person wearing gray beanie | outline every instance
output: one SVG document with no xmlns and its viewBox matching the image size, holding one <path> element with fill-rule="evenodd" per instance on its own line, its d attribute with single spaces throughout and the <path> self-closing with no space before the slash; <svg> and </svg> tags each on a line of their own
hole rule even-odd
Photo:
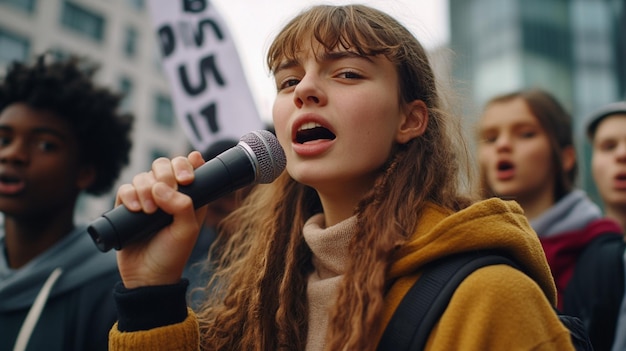
<svg viewBox="0 0 626 351">
<path fill-rule="evenodd" d="M 622 229 L 626 229 L 626 101 L 620 101 L 603 106 L 588 117 L 586 123 L 586 132 L 592 147 L 592 158 L 591 165 L 593 178 L 604 205 L 606 216 L 615 220 L 621 225 Z"/>
<path fill-rule="evenodd" d="M 594 344 L 594 350 L 610 350 L 614 351 L 626 349 L 626 299 L 624 282 L 626 281 L 626 244 L 623 240 L 598 242 L 596 253 L 582 256 L 571 283 L 577 293 L 566 296 L 565 309 L 571 313 L 580 315 L 590 330 L 590 335 L 599 334 L 604 335 L 612 329 L 614 333 L 612 340 L 603 340 L 601 344 Z M 589 115 L 585 121 L 585 131 L 592 147 L 591 166 L 592 175 L 604 206 L 604 215 L 620 224 L 623 234 L 626 227 L 626 100 L 604 105 Z M 611 320 L 615 321 L 607 324 Z"/>
</svg>

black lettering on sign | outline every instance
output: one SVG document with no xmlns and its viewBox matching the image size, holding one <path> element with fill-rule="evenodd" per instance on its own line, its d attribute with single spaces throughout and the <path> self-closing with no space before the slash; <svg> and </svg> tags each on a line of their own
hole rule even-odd
<svg viewBox="0 0 626 351">
<path fill-rule="evenodd" d="M 226 83 L 223 77 L 215 63 L 215 59 L 212 54 L 201 59 L 199 64 L 200 68 L 200 81 L 198 85 L 194 87 L 190 83 L 186 67 L 185 65 L 178 65 L 178 74 L 181 82 L 186 93 L 192 96 L 195 96 L 205 91 L 207 87 L 207 75 L 212 75 L 216 83 L 223 87 Z"/>
<path fill-rule="evenodd" d="M 216 38 L 221 41 L 225 38 L 221 29 L 215 21 L 211 19 L 201 19 L 197 24 L 197 30 L 198 31 L 194 30 L 196 24 L 188 22 L 178 22 L 178 30 L 182 39 L 183 43 L 185 47 L 194 47 L 201 48 L 204 43 L 205 36 L 204 31 L 205 27 L 211 28 Z"/>
<path fill-rule="evenodd" d="M 193 135 L 196 141 L 202 140 L 202 138 L 200 134 L 197 126 L 194 119 L 192 114 L 188 113 L 187 112 L 186 117 L 187 121 L 193 133 Z M 194 144 L 196 143 L 191 142 Z"/>
<path fill-rule="evenodd" d="M 183 0 L 182 3 L 184 12 L 189 12 L 196 13 L 201 12 L 205 10 L 207 6 L 207 1 L 205 0 Z"/>
<path fill-rule="evenodd" d="M 217 106 L 215 102 L 212 102 L 200 110 L 200 118 L 204 118 L 208 126 L 211 133 L 217 134 L 220 130 L 217 118 Z M 186 113 L 186 118 L 196 140 L 202 140 L 202 137 L 198 128 L 198 123 L 196 123 L 195 116 L 190 113 Z"/>
<path fill-rule="evenodd" d="M 201 115 L 205 118 L 211 132 L 214 133 L 218 133 L 219 131 L 219 127 L 217 119 L 217 108 L 215 103 L 211 103 L 205 107 L 201 110 Z"/>
<path fill-rule="evenodd" d="M 174 51 L 175 47 L 175 39 L 174 32 L 171 26 L 167 25 L 162 25 L 158 30 L 158 35 L 162 56 L 166 58 Z"/>
<path fill-rule="evenodd" d="M 210 29 L 214 36 L 220 41 L 224 39 L 224 35 L 223 31 L 215 20 L 209 18 L 205 18 L 196 22 L 179 21 L 176 25 L 165 24 L 159 27 L 157 31 L 160 46 L 163 58 L 166 58 L 172 54 L 176 48 L 176 37 L 179 36 L 184 47 L 196 47 L 200 48 L 204 44 L 205 38 L 205 30 Z M 207 1 L 203 0 L 182 0 L 183 12 L 199 13 L 204 11 L 207 7 Z"/>
<path fill-rule="evenodd" d="M 203 27 L 210 26 L 215 34 L 216 38 L 220 40 L 220 41 L 224 39 L 222 31 L 219 27 L 216 22 L 210 19 L 202 19 L 198 24 L 198 32 L 194 35 L 195 43 L 198 47 L 202 46 L 204 42 L 204 34 Z"/>
</svg>

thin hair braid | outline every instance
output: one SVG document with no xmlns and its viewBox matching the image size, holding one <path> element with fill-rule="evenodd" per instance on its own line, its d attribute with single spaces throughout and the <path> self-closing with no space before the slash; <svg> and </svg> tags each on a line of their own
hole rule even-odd
<svg viewBox="0 0 626 351">
<path fill-rule="evenodd" d="M 371 345 L 371 336 L 375 335 L 378 327 L 379 316 L 382 311 L 384 303 L 383 293 L 385 286 L 385 274 L 388 268 L 389 256 L 393 251 L 403 240 L 397 236 L 383 234 L 383 232 L 397 232 L 397 228 L 385 228 L 391 222 L 385 221 L 367 220 L 371 218 L 380 218 L 381 204 L 389 194 L 389 189 L 399 164 L 399 160 L 405 155 L 404 151 L 399 151 L 376 182 L 373 188 L 359 203 L 355 211 L 357 215 L 357 234 L 353 237 L 350 247 L 350 255 L 354 258 L 347 270 L 344 278 L 347 284 L 339 292 L 336 306 L 342 306 L 333 311 L 330 320 L 328 350 L 350 349 L 367 350 Z M 347 334 L 349 339 L 344 339 Z"/>
<path fill-rule="evenodd" d="M 295 219 L 295 223 L 304 223 L 306 219 L 301 212 L 292 210 L 283 211 L 288 214 L 282 217 L 283 224 L 279 227 L 291 228 L 289 235 L 283 235 L 289 240 L 286 246 L 284 264 L 278 260 L 274 260 L 284 266 L 284 274 L 281 280 L 277 296 L 277 301 L 281 301 L 277 310 L 275 320 L 278 329 L 276 349 L 283 350 L 304 349 L 306 342 L 308 321 L 307 316 L 307 301 L 297 297 L 306 295 L 306 280 L 307 274 L 311 269 L 311 253 L 301 233 L 301 226 L 290 225 Z M 295 193 L 297 198 L 296 203 L 305 203 L 310 193 L 305 186 L 292 181 L 291 187 L 298 190 L 289 193 Z M 284 253 L 276 252 L 278 256 Z"/>
</svg>

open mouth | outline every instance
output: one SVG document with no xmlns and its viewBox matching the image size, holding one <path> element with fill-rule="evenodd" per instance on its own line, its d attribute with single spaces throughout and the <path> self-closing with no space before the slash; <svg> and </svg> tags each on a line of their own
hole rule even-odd
<svg viewBox="0 0 626 351">
<path fill-rule="evenodd" d="M 0 175 L 0 183 L 8 184 L 9 185 L 13 184 L 17 184 L 21 182 L 21 178 L 20 180 L 19 178 L 5 175 Z"/>
<path fill-rule="evenodd" d="M 334 140 L 337 136 L 328 129 L 317 123 L 313 122 L 309 122 L 304 124 L 297 130 L 295 138 L 295 142 L 302 144 L 313 141 L 320 140 Z"/>
<path fill-rule="evenodd" d="M 24 180 L 18 177 L 8 175 L 0 175 L 0 193 L 4 195 L 14 195 L 20 192 L 24 189 L 25 185 Z"/>
<path fill-rule="evenodd" d="M 508 161 L 502 161 L 497 164 L 497 170 L 500 171 L 505 171 L 512 170 L 514 167 L 512 163 Z"/>
</svg>

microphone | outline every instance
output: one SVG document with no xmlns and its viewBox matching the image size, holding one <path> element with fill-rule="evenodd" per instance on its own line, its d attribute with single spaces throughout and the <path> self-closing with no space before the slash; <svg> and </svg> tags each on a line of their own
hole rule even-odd
<svg viewBox="0 0 626 351">
<path fill-rule="evenodd" d="M 250 132 L 242 136 L 237 145 L 225 151 L 196 169 L 194 181 L 190 184 L 185 186 L 179 186 L 179 191 L 191 197 L 195 208 L 199 208 L 207 203 L 235 190 L 254 183 L 271 183 L 281 174 L 285 167 L 286 161 L 284 152 L 274 135 L 266 130 L 259 130 Z M 144 212 L 132 212 L 124 206 L 117 206 L 89 224 L 87 231 L 100 251 L 106 252 L 113 248 L 119 251 L 126 245 L 149 237 L 172 222 L 172 216 L 159 209 L 154 214 L 148 214 Z"/>
</svg>

